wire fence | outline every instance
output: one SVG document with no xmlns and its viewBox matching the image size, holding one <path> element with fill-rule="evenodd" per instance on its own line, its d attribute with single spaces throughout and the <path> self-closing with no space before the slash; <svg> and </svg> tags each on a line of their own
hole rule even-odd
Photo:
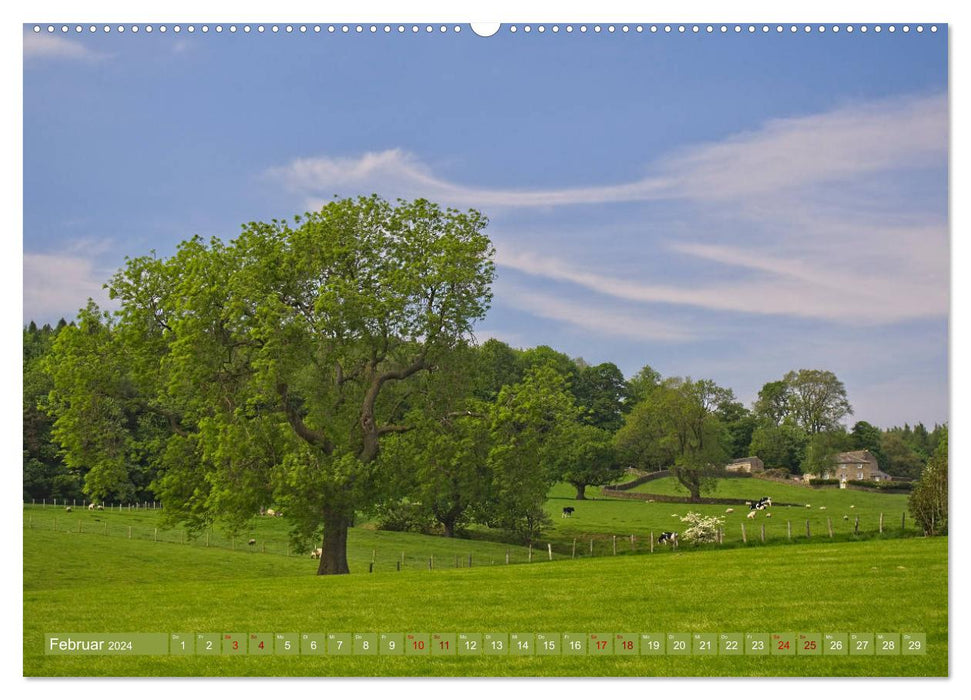
<svg viewBox="0 0 971 700">
<path fill-rule="evenodd" d="M 522 546 L 513 546 L 489 541 L 437 538 L 437 551 L 419 551 L 370 542 L 351 542 L 348 548 L 348 558 L 354 571 L 384 572 L 421 569 L 426 570 L 535 563 L 557 560 L 668 552 L 694 548 L 683 537 L 659 530 L 625 535 L 596 534 Z M 194 533 L 184 529 L 163 528 L 128 517 L 139 512 L 152 519 L 160 508 L 158 503 L 126 504 L 100 504 L 89 511 L 89 504 L 40 503 L 25 504 L 23 527 L 30 529 L 127 539 L 136 541 L 233 551 L 248 554 L 264 554 L 288 557 L 316 558 L 311 552 L 295 550 L 286 536 L 233 535 L 210 529 Z M 857 539 L 911 537 L 919 535 L 905 511 L 898 515 L 881 513 L 875 516 L 795 518 L 743 522 L 715 530 L 703 547 L 712 548 L 744 547 L 816 541 L 851 541 Z M 465 551 L 471 541 L 476 544 L 475 550 Z"/>
</svg>

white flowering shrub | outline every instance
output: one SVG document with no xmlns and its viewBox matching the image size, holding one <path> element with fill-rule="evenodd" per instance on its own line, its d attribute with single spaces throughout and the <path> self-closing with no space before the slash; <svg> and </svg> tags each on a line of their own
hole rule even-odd
<svg viewBox="0 0 971 700">
<path fill-rule="evenodd" d="M 720 518 L 716 516 L 703 516 L 702 514 L 694 512 L 689 512 L 684 517 L 680 518 L 681 522 L 687 523 L 688 527 L 680 534 L 680 539 L 687 543 L 706 543 L 717 542 L 718 532 L 724 523 L 724 518 Z"/>
</svg>

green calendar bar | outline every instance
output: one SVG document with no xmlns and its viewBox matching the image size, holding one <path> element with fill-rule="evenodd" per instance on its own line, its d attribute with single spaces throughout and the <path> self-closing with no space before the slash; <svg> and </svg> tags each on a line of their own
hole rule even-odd
<svg viewBox="0 0 971 700">
<path fill-rule="evenodd" d="M 926 633 L 911 632 L 786 632 L 764 633 L 757 632 L 577 633 L 490 632 L 384 633 L 303 633 L 239 632 L 205 633 L 181 632 L 175 633 L 49 633 L 45 635 L 45 655 L 58 655 L 251 656 L 370 656 L 385 655 L 480 656 L 665 656 L 871 656 L 923 655 L 927 653 Z"/>
</svg>

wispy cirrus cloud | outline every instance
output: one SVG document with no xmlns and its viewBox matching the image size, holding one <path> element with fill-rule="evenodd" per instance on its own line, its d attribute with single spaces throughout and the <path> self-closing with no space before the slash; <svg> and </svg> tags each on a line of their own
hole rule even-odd
<svg viewBox="0 0 971 700">
<path fill-rule="evenodd" d="M 772 195 L 821 183 L 836 182 L 887 169 L 933 165 L 947 153 L 947 100 L 945 94 L 890 99 L 843 107 L 824 114 L 769 120 L 762 127 L 719 142 L 700 144 L 664 156 L 648 165 L 645 177 L 630 182 L 540 190 L 519 190 L 468 186 L 440 177 L 415 155 L 397 148 L 353 157 L 320 156 L 300 158 L 268 170 L 266 175 L 312 201 L 321 201 L 334 193 L 347 194 L 377 191 L 403 196 L 422 196 L 464 206 L 543 207 L 680 199 L 714 202 Z"/>
<path fill-rule="evenodd" d="M 897 97 L 845 105 L 824 113 L 768 120 L 757 128 L 714 142 L 696 144 L 659 157 L 645 167 L 645 177 L 628 182 L 539 190 L 472 187 L 444 178 L 412 154 L 397 149 L 349 157 L 302 158 L 268 171 L 270 176 L 315 207 L 335 192 L 344 195 L 376 191 L 395 196 L 432 198 L 453 205 L 503 209 L 506 231 L 516 229 L 516 210 L 541 206 L 555 213 L 567 205 L 601 205 L 608 218 L 613 204 L 640 202 L 649 208 L 663 202 L 678 221 L 678 233 L 660 237 L 646 220 L 642 245 L 667 263 L 669 274 L 648 279 L 642 271 L 624 274 L 592 262 L 588 254 L 599 238 L 591 231 L 588 247 L 566 251 L 547 240 L 531 244 L 512 234 L 497 243 L 497 264 L 540 280 L 564 282 L 626 302 L 688 306 L 718 312 L 788 316 L 869 325 L 947 314 L 949 268 L 946 213 L 938 200 L 929 204 L 912 195 L 916 178 L 947 171 L 948 115 L 946 94 Z M 669 324 L 648 330 L 608 311 L 587 316 L 588 329 L 620 336 L 662 338 Z M 538 287 L 533 295 L 524 294 L 506 302 L 541 316 L 576 324 L 578 318 Z M 719 274 L 697 271 L 702 262 Z"/>
<path fill-rule="evenodd" d="M 597 302 L 589 299 L 567 298 L 520 287 L 507 285 L 504 291 L 504 303 L 508 306 L 542 318 L 563 322 L 572 327 L 592 333 L 624 337 L 636 341 L 681 342 L 693 339 L 696 335 L 683 325 L 675 322 L 656 320 L 618 310 L 603 301 Z"/>
<path fill-rule="evenodd" d="M 108 58 L 105 54 L 92 50 L 79 41 L 52 34 L 28 32 L 24 34 L 23 39 L 24 60 L 51 59 L 56 59 L 89 62 L 95 62 Z"/>
</svg>

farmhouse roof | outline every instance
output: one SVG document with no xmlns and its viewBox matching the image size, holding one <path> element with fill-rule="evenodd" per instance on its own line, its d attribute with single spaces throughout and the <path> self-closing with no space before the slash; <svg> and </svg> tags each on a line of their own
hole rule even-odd
<svg viewBox="0 0 971 700">
<path fill-rule="evenodd" d="M 836 458 L 836 462 L 840 464 L 876 461 L 876 458 L 867 450 L 858 450 L 856 451 L 844 452 L 837 455 Z"/>
</svg>

